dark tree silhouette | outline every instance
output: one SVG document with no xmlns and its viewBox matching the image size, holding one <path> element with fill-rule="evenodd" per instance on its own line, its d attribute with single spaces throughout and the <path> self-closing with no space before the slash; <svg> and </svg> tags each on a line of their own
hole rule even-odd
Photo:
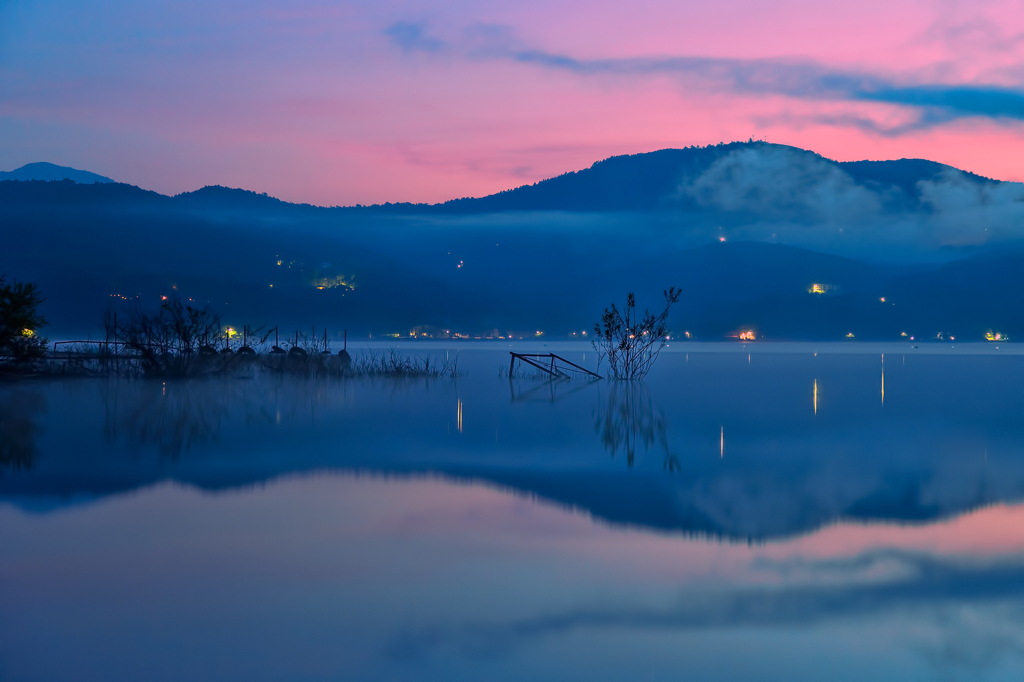
<svg viewBox="0 0 1024 682">
<path fill-rule="evenodd" d="M 39 336 L 39 329 L 46 325 L 46 321 L 38 312 L 38 307 L 43 301 L 35 284 L 13 281 L 9 284 L 5 282 L 5 275 L 0 275 L 0 361 L 22 365 L 46 357 L 47 340 Z"/>
</svg>

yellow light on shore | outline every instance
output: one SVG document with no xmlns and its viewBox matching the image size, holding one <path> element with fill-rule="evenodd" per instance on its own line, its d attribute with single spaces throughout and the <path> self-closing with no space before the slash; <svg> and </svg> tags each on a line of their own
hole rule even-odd
<svg viewBox="0 0 1024 682">
<path fill-rule="evenodd" d="M 31 329 L 26 328 L 21 331 L 23 337 L 27 337 L 29 338 L 37 336 L 35 331 Z"/>
</svg>

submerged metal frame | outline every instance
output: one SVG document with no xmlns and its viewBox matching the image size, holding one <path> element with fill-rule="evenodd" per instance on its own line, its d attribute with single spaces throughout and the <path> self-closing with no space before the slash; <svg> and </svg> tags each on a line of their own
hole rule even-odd
<svg viewBox="0 0 1024 682">
<path fill-rule="evenodd" d="M 509 375 L 510 379 L 514 372 L 515 363 L 517 359 L 545 372 L 554 377 L 565 378 L 570 378 L 566 372 L 572 372 L 581 373 L 599 379 L 603 378 L 598 374 L 586 369 L 553 353 L 540 354 L 536 353 L 526 354 L 509 351 L 511 356 Z M 551 361 L 547 366 L 530 359 L 533 358 L 547 358 Z M 559 367 L 555 361 L 563 363 L 570 367 Z"/>
</svg>

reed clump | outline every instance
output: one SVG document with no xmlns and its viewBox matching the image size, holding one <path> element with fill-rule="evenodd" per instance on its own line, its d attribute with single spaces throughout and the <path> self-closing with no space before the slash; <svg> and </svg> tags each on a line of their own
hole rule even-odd
<svg viewBox="0 0 1024 682">
<path fill-rule="evenodd" d="M 367 377 L 394 378 L 454 378 L 460 375 L 458 356 L 441 358 L 410 356 L 402 354 L 396 349 L 389 349 L 379 353 L 372 351 L 357 354 L 353 358 L 346 355 L 333 355 L 326 352 L 314 353 L 268 353 L 257 356 L 261 367 L 265 371 L 299 376 L 352 378 Z"/>
<path fill-rule="evenodd" d="M 347 371 L 354 376 L 381 377 L 440 378 L 454 378 L 459 375 L 458 362 L 458 355 L 435 359 L 430 356 L 412 357 L 404 355 L 393 348 L 379 354 L 372 352 L 356 356 Z"/>
<path fill-rule="evenodd" d="M 379 353 L 371 351 L 351 356 L 346 348 L 333 355 L 325 330 L 321 337 L 313 327 L 309 336 L 297 332 L 288 340 L 281 339 L 276 328 L 266 331 L 248 326 L 238 329 L 222 326 L 220 317 L 206 308 L 196 308 L 171 299 L 152 314 L 139 310 L 120 320 L 110 313 L 104 322 L 104 340 L 75 342 L 57 341 L 45 360 L 44 374 L 70 376 L 112 376 L 169 379 L 215 376 L 234 376 L 252 378 L 261 373 L 286 375 L 309 378 L 331 377 L 434 378 L 453 378 L 459 375 L 458 357 L 407 356 L 392 348 Z"/>
<path fill-rule="evenodd" d="M 61 376 L 178 379 L 223 376 L 254 378 L 260 375 L 280 375 L 303 378 L 422 378 L 451 379 L 461 375 L 457 357 L 408 356 L 392 348 L 381 353 L 370 351 L 349 356 L 324 352 L 287 351 L 223 350 L 212 352 L 185 353 L 173 348 L 140 354 L 129 349 L 115 348 L 103 342 L 77 344 L 51 356 L 43 365 L 37 375 Z"/>
</svg>

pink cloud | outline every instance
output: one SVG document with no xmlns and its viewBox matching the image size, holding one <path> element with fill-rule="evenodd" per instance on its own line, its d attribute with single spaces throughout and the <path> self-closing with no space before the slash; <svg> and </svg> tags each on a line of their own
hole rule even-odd
<svg viewBox="0 0 1024 682">
<path fill-rule="evenodd" d="M 1012 159 L 1024 152 L 1021 122 L 1005 115 L 966 111 L 921 125 L 922 108 L 907 104 L 903 86 L 1003 88 L 1011 99 L 1024 80 L 1018 65 L 1024 49 L 1024 13 L 1010 3 L 984 3 L 966 11 L 927 2 L 828 5 L 793 1 L 777 3 L 732 2 L 642 7 L 617 3 L 522 3 L 481 7 L 472 2 L 265 6 L 158 5 L 93 8 L 68 2 L 61 12 L 4 9 L 9 38 L 0 66 L 6 82 L 0 110 L 0 167 L 44 159 L 91 170 L 171 194 L 214 183 L 251 188 L 295 201 L 329 204 L 440 200 L 489 193 L 583 167 L 609 155 L 757 137 L 808 148 L 837 159 L 925 157 L 1004 179 L 1023 179 Z M 838 94 L 816 91 L 838 78 L 867 79 L 867 89 L 892 86 L 894 101 L 869 101 L 851 84 Z M 420 26 L 423 45 L 402 50 L 386 29 L 397 25 Z"/>
</svg>

